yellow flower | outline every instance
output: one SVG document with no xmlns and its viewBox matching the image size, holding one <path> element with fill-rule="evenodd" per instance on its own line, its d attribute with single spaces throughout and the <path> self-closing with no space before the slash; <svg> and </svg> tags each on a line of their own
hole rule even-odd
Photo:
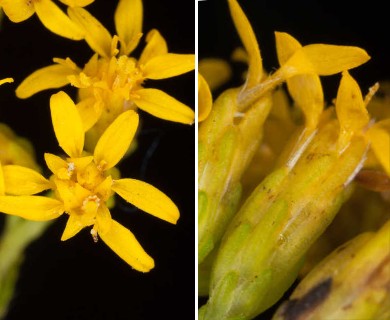
<svg viewBox="0 0 390 320">
<path fill-rule="evenodd" d="M 26 20 L 36 13 L 38 17 L 46 28 L 52 32 L 61 36 L 74 40 L 80 40 L 84 38 L 84 34 L 83 30 L 70 20 L 68 16 L 55 4 L 50 0 L 0 0 L 0 7 L 2 7 L 5 13 L 11 21 L 17 23 Z M 87 6 L 95 0 L 59 0 L 64 4 L 71 7 L 80 6 L 80 7 Z"/>
<path fill-rule="evenodd" d="M 126 110 L 139 108 L 159 118 L 187 124 L 192 124 L 194 120 L 194 111 L 161 90 L 143 87 L 144 81 L 148 79 L 158 80 L 173 77 L 193 70 L 195 66 L 195 58 L 193 54 L 179 54 L 169 53 L 165 40 L 157 30 L 151 30 L 146 36 L 146 45 L 138 60 L 128 55 L 136 48 L 142 35 L 142 0 L 120 0 L 115 13 L 115 23 L 117 34 L 112 37 L 106 28 L 85 9 L 78 7 L 69 8 L 68 13 L 73 22 L 85 31 L 85 40 L 95 53 L 81 71 L 70 59 L 54 59 L 55 64 L 38 70 L 26 78 L 17 89 L 16 93 L 19 98 L 27 98 L 40 91 L 51 88 L 57 88 L 70 84 L 78 88 L 80 101 L 79 111 L 83 120 L 84 131 L 94 127 L 97 138 L 117 116 Z"/>
<path fill-rule="evenodd" d="M 65 160 L 47 152 L 44 157 L 48 167 L 53 174 L 49 181 L 34 170 L 15 165 L 3 166 L 4 186 L 5 196 L 0 196 L 0 211 L 5 213 L 22 217 L 26 219 L 42 221 L 56 218 L 66 212 L 69 218 L 61 239 L 66 240 L 73 236 L 85 227 L 92 226 L 91 233 L 95 242 L 100 237 L 109 247 L 136 270 L 146 272 L 154 267 L 154 261 L 143 249 L 131 232 L 111 218 L 110 212 L 107 206 L 107 201 L 115 193 L 142 210 L 166 221 L 175 224 L 179 217 L 179 211 L 173 202 L 164 194 L 154 187 L 144 182 L 132 179 L 114 179 L 110 174 L 109 170 L 117 164 L 126 152 L 137 129 L 138 123 L 138 116 L 132 109 L 121 114 L 106 130 L 100 138 L 92 155 L 83 155 L 84 137 L 83 126 L 75 104 L 64 92 L 59 92 L 51 97 L 51 111 L 54 130 L 60 146 L 68 156 Z M 48 189 L 54 190 L 54 198 L 37 195 L 33 195 Z"/>
<path fill-rule="evenodd" d="M 340 131 L 339 146 L 340 150 L 346 147 L 350 142 L 353 135 L 363 135 L 366 139 L 381 166 L 388 176 L 390 176 L 390 118 L 386 118 L 375 123 L 371 119 L 366 107 L 366 103 L 363 98 L 361 91 L 357 83 L 346 70 L 343 74 L 337 96 L 336 105 L 336 110 L 340 125 Z"/>
</svg>

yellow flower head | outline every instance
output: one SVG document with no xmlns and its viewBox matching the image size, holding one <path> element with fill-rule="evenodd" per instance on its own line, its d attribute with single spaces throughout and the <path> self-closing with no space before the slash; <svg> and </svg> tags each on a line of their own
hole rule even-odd
<svg viewBox="0 0 390 320">
<path fill-rule="evenodd" d="M 131 232 L 111 218 L 110 212 L 107 206 L 107 201 L 115 193 L 142 210 L 166 221 L 175 224 L 179 217 L 179 211 L 173 202 L 164 194 L 154 187 L 144 182 L 132 179 L 114 179 L 111 175 L 109 169 L 113 168 L 121 159 L 126 152 L 133 138 L 138 126 L 138 115 L 132 109 L 123 113 L 108 127 L 100 138 L 92 155 L 83 154 L 84 140 L 84 132 L 82 123 L 76 107 L 72 100 L 63 91 L 51 97 L 51 111 L 54 130 L 59 144 L 68 157 L 65 159 L 49 153 L 45 153 L 45 161 L 53 174 L 50 180 L 46 179 L 36 171 L 23 167 L 13 165 L 3 166 L 4 186 L 5 196 L 0 196 L 0 211 L 5 213 L 19 216 L 31 220 L 38 220 L 42 221 L 56 218 L 65 212 L 70 216 L 61 239 L 66 240 L 73 236 L 85 227 L 92 226 L 91 233 L 95 242 L 100 237 L 110 248 L 135 269 L 145 273 L 154 267 L 153 259 L 146 253 Z M 54 198 L 34 195 L 51 188 L 54 192 Z"/>
<path fill-rule="evenodd" d="M 80 40 L 84 38 L 84 34 L 83 30 L 70 20 L 68 16 L 51 0 L 0 0 L 0 7 L 2 7 L 5 13 L 11 21 L 17 23 L 26 20 L 36 13 L 38 17 L 46 28 L 52 32 L 61 36 L 74 40 Z M 91 4 L 95 0 L 61 0 L 59 1 L 68 6 L 74 7 L 78 6 L 83 7 Z"/>
<path fill-rule="evenodd" d="M 85 33 L 85 40 L 95 53 L 83 69 L 78 68 L 71 60 L 55 59 L 56 64 L 38 70 L 26 78 L 17 89 L 16 93 L 19 98 L 27 98 L 40 91 L 51 88 L 57 88 L 70 84 L 80 89 L 79 93 L 81 106 L 79 110 L 86 130 L 96 125 L 94 129 L 98 131 L 98 137 L 105 129 L 118 115 L 127 110 L 139 108 L 159 118 L 187 124 L 192 124 L 194 120 L 194 111 L 187 106 L 160 90 L 150 88 L 144 89 L 143 84 L 146 79 L 158 80 L 173 77 L 193 70 L 195 65 L 195 59 L 193 54 L 179 54 L 169 53 L 165 40 L 157 30 L 151 30 L 146 36 L 146 45 L 138 60 L 128 55 L 137 47 L 142 34 L 142 23 L 143 9 L 141 0 L 120 0 L 115 13 L 115 23 L 117 34 L 112 37 L 106 28 L 85 9 L 78 7 L 68 7 L 69 18 Z"/>
</svg>

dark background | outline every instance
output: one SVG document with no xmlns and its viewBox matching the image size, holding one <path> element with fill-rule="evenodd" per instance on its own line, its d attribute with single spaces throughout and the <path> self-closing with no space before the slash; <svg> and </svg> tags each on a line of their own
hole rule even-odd
<svg viewBox="0 0 390 320">
<path fill-rule="evenodd" d="M 94 244 L 87 228 L 74 237 L 64 242 L 59 241 L 66 222 L 65 215 L 55 221 L 41 238 L 28 247 L 13 301 L 6 319 L 157 319 L 193 319 L 195 314 L 194 293 L 195 251 L 194 166 L 195 162 L 194 139 L 194 127 L 160 120 L 140 111 L 142 122 L 138 151 L 119 165 L 123 176 L 140 179 L 157 187 L 169 196 L 179 207 L 181 216 L 176 226 L 144 213 L 119 200 L 116 208 L 112 210 L 112 216 L 133 232 L 146 251 L 155 259 L 155 269 L 145 274 L 134 271 L 101 241 Z M 19 83 L 34 70 L 51 64 L 53 57 L 69 57 L 82 67 L 92 55 L 92 51 L 84 41 L 76 42 L 54 35 L 44 28 L 36 16 L 24 22 L 14 25 L 5 16 L 0 27 L 0 78 L 13 77 L 16 83 L 3 85 L 0 89 L 0 121 L 10 125 L 18 135 L 29 138 L 33 142 L 39 163 L 44 169 L 43 152 L 56 153 L 60 151 L 50 122 L 49 101 L 50 95 L 58 90 L 44 91 L 26 100 L 20 100 L 15 97 L 14 91 Z M 195 3 L 191 1 L 164 1 L 144 0 L 144 35 L 153 28 L 157 28 L 167 40 L 170 52 L 181 53 L 195 53 Z M 195 76 L 192 72 L 176 78 L 147 82 L 146 86 L 160 88 L 194 109 Z M 114 34 L 113 16 L 117 1 L 97 0 L 87 8 Z M 74 97 L 75 90 L 69 86 L 63 89 Z M 4 221 L 4 216 L 0 214 L 0 230 Z M 139 57 L 140 50 L 136 50 L 134 56 Z M 139 48 L 143 48 L 145 43 L 142 39 Z"/>
<path fill-rule="evenodd" d="M 303 45 L 314 43 L 321 43 L 358 46 L 366 50 L 372 58 L 365 64 L 350 71 L 352 75 L 358 82 L 364 95 L 368 92 L 368 88 L 378 81 L 390 80 L 389 13 L 376 2 L 369 2 L 361 3 L 354 1 L 312 0 L 283 1 L 267 0 L 238 0 L 247 16 L 256 34 L 263 60 L 264 69 L 268 72 L 274 72 L 279 66 L 277 59 L 274 36 L 274 31 L 286 32 L 293 36 Z M 231 54 L 235 48 L 242 45 L 237 34 L 228 9 L 227 0 L 207 0 L 199 2 L 198 45 L 199 59 L 210 57 L 224 58 L 229 62 Z M 340 79 L 340 75 L 321 77 L 326 100 L 329 104 L 336 96 Z M 234 72 L 233 78 L 223 87 L 214 93 L 214 98 L 227 87 L 238 86 L 242 84 L 241 75 L 246 66 L 236 62 L 230 62 Z M 271 318 L 277 306 L 255 318 L 259 320 L 266 320 Z M 205 304 L 206 298 L 200 298 L 198 302 L 199 306 Z"/>
</svg>

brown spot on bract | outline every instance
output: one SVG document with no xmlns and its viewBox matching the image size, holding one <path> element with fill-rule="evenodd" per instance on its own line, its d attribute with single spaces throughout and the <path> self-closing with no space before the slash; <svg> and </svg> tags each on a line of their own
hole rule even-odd
<svg viewBox="0 0 390 320">
<path fill-rule="evenodd" d="M 373 191 L 380 192 L 389 191 L 390 189 L 390 178 L 383 172 L 375 170 L 361 170 L 357 175 L 354 180 L 361 186 L 365 188 Z"/>
<path fill-rule="evenodd" d="M 309 153 L 306 157 L 307 160 L 310 161 L 315 157 L 315 154 L 313 153 Z"/>
<path fill-rule="evenodd" d="M 323 302 L 327 297 L 331 290 L 332 280 L 331 276 L 325 280 L 321 282 L 314 287 L 310 290 L 302 297 L 298 299 L 289 300 L 285 305 L 282 314 L 285 320 L 300 320 L 304 319 L 304 315 L 313 310 Z"/>
</svg>

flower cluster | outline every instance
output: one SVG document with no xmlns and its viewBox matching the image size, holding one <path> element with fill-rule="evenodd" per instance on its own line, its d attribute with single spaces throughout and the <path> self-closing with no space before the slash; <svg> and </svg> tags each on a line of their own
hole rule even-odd
<svg viewBox="0 0 390 320">
<path fill-rule="evenodd" d="M 371 57 L 362 49 L 357 47 L 323 44 L 302 45 L 288 33 L 275 32 L 277 55 L 280 67 L 270 75 L 264 71 L 256 37 L 247 18 L 236 0 L 228 0 L 231 16 L 244 47 L 234 55 L 249 64 L 244 83 L 240 88 L 227 89 L 213 102 L 212 89 L 215 84 L 225 80 L 215 70 L 229 70 L 218 60 L 208 60 L 201 72 L 198 83 L 199 118 L 198 209 L 198 294 L 209 298 L 199 311 L 199 319 L 252 319 L 277 303 L 298 277 L 305 277 L 319 259 L 311 260 L 310 250 L 320 248 L 326 240 L 326 230 L 333 220 L 342 213 L 353 200 L 357 182 L 382 193 L 375 203 L 380 204 L 377 217 L 370 216 L 370 212 L 362 212 L 376 229 L 382 228 L 376 236 L 372 234 L 357 246 L 351 245 L 348 253 L 339 255 L 340 249 L 315 269 L 275 315 L 274 319 L 306 318 L 319 319 L 331 314 L 335 318 L 357 318 L 384 319 L 388 314 L 389 255 L 385 243 L 389 233 L 387 201 L 390 175 L 390 118 L 388 112 L 379 118 L 370 114 L 370 103 L 384 110 L 388 107 L 383 99 L 374 97 L 380 84 L 373 85 L 365 97 L 349 71 L 368 61 Z M 335 74 L 341 75 L 337 96 L 333 104 L 325 103 L 321 77 Z M 369 260 L 375 260 L 379 263 L 371 268 L 364 264 Z M 346 262 L 336 268 L 337 261 L 348 258 Z M 356 290 L 352 286 L 358 278 L 359 284 Z M 351 260 L 355 253 L 360 261 Z M 381 270 L 373 277 L 375 267 Z M 351 274 L 344 278 L 337 273 Z"/>
<path fill-rule="evenodd" d="M 21 147 L 10 150 L 6 144 L 17 145 L 12 135 L 7 136 L 7 141 L 0 139 L 0 146 L 3 154 L 0 164 L 0 212 L 34 221 L 48 221 L 65 214 L 69 216 L 61 240 L 67 240 L 88 226 L 95 243 L 100 238 L 120 257 L 136 270 L 148 273 L 154 266 L 154 260 L 144 250 L 131 231 L 112 219 L 109 208 L 113 206 L 115 194 L 147 213 L 173 224 L 179 219 L 179 210 L 169 197 L 148 183 L 130 178 L 122 178 L 116 166 L 127 153 L 139 129 L 139 108 L 161 119 L 188 124 L 194 123 L 194 111 L 163 91 L 144 87 L 146 79 L 165 79 L 192 71 L 195 66 L 194 54 L 178 54 L 168 52 L 167 43 L 158 30 L 151 30 L 146 36 L 146 45 L 139 59 L 132 57 L 132 52 L 138 45 L 142 36 L 143 7 L 142 0 L 119 0 L 115 13 L 115 24 L 117 35 L 112 36 L 98 20 L 84 8 L 94 0 L 60 1 L 66 12 L 52 0 L 13 1 L 1 0 L 0 5 L 7 17 L 14 22 L 24 21 L 36 13 L 45 27 L 54 33 L 73 40 L 85 40 L 94 52 L 90 59 L 82 69 L 69 59 L 53 58 L 55 64 L 38 70 L 26 78 L 16 89 L 17 97 L 25 99 L 42 90 L 57 88 L 70 84 L 78 89 L 77 97 L 73 100 L 64 90 L 53 94 L 50 99 L 51 118 L 55 136 L 65 155 L 44 154 L 44 159 L 48 168 L 52 173 L 51 177 L 45 177 L 40 170 Z M 0 82 L 11 82 L 10 78 Z"/>
<path fill-rule="evenodd" d="M 83 122 L 84 129 L 87 133 L 88 148 L 92 149 L 98 138 L 116 117 L 127 110 L 135 110 L 139 108 L 161 119 L 187 124 L 193 124 L 195 111 L 161 90 L 150 88 L 144 88 L 144 82 L 148 79 L 158 80 L 173 77 L 193 70 L 195 66 L 195 58 L 193 54 L 177 54 L 168 52 L 168 46 L 162 35 L 155 28 L 146 34 L 146 45 L 138 60 L 130 55 L 138 45 L 142 35 L 142 1 L 120 1 L 115 14 L 115 23 L 117 35 L 112 36 L 102 24 L 86 10 L 80 7 L 68 7 L 69 19 L 85 34 L 85 40 L 94 52 L 92 56 L 83 68 L 78 67 L 70 58 L 53 58 L 55 64 L 39 69 L 26 78 L 16 89 L 16 93 L 19 98 L 25 99 L 42 90 L 61 87 L 70 84 L 79 89 L 79 99 L 77 107 Z"/>
</svg>

